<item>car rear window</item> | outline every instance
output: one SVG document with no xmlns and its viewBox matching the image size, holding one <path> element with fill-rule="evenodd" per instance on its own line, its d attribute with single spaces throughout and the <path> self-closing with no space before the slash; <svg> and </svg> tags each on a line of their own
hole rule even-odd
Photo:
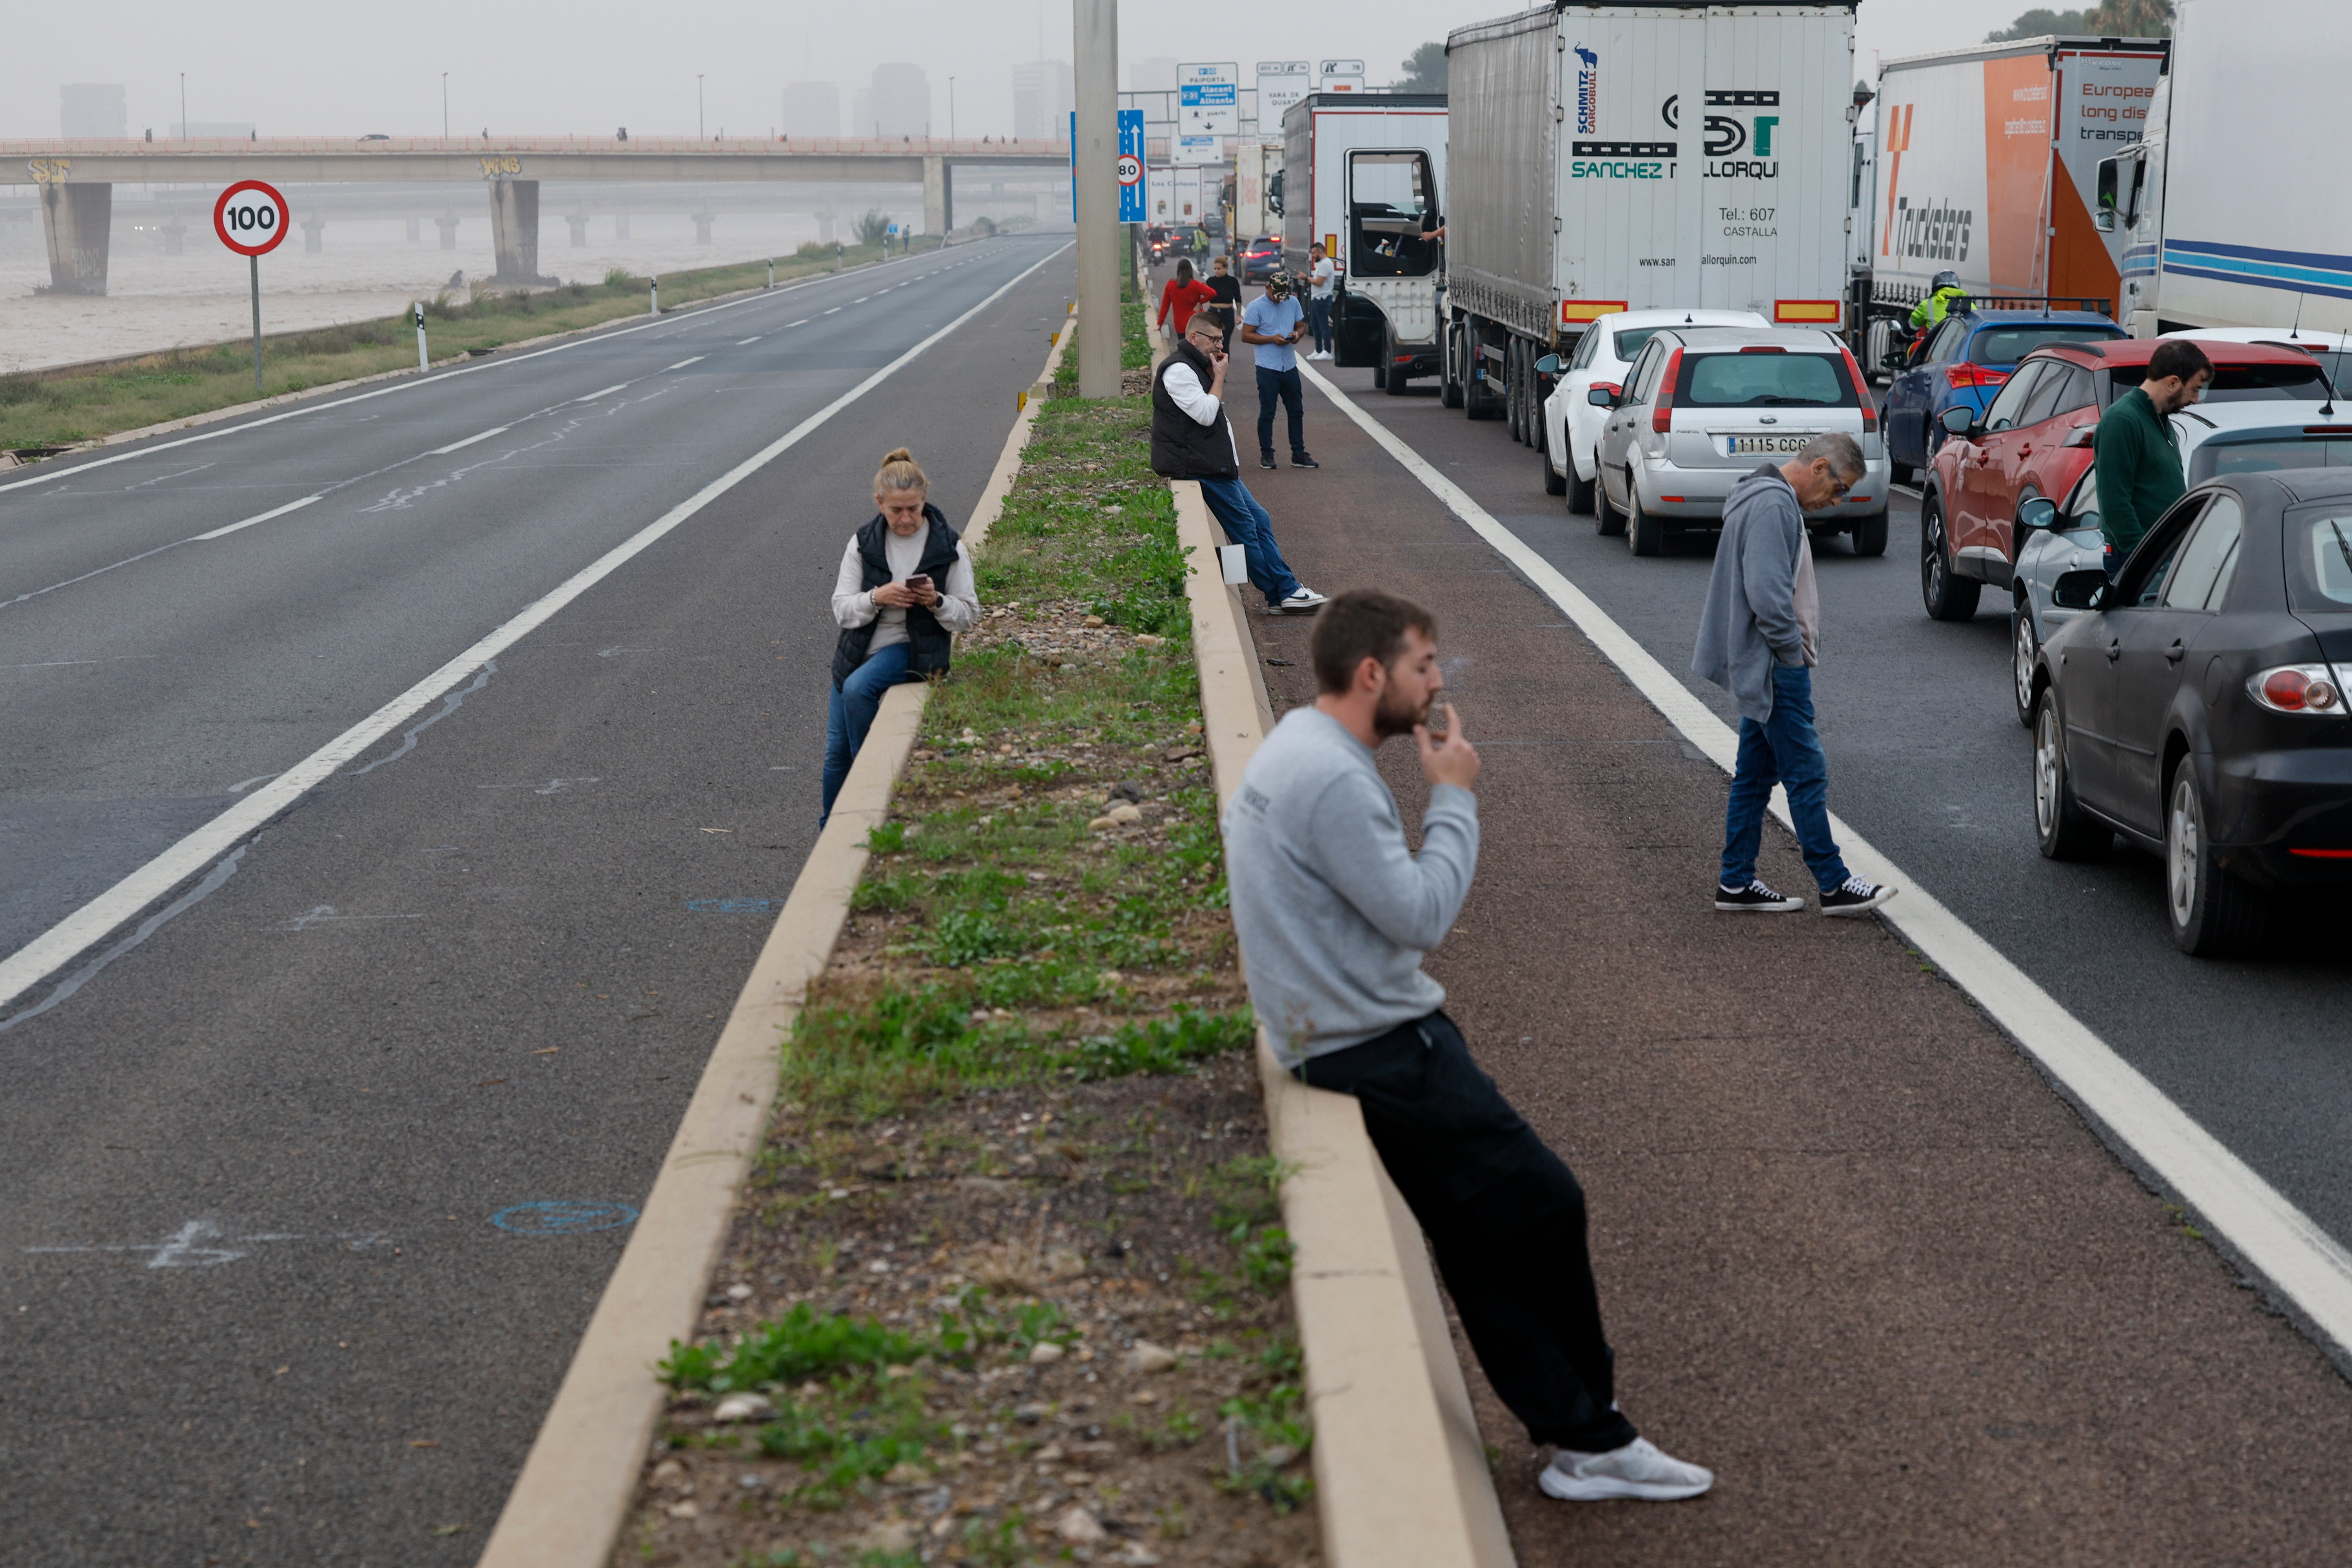
<svg viewBox="0 0 2352 1568">
<path fill-rule="evenodd" d="M 2191 454 L 2189 483 L 2193 484 L 2213 476 L 2295 468 L 2352 467 L 2352 438 L 2338 437 L 2293 437 L 2251 440 L 2209 440 Z"/>
<path fill-rule="evenodd" d="M 1629 329 L 1615 332 L 1613 340 L 1613 352 L 1616 359 L 1629 364 L 1661 327 Z"/>
<path fill-rule="evenodd" d="M 2203 396 L 2206 401 L 2220 403 L 2270 401 L 2323 401 L 2330 395 L 2330 387 L 2321 368 L 2315 362 L 2308 363 L 2220 364 Z M 2111 390 L 2107 401 L 2138 384 L 2145 376 L 2145 366 L 2113 366 L 2106 371 Z"/>
<path fill-rule="evenodd" d="M 1693 406 L 1832 406 L 1854 404 L 1855 398 L 1845 371 L 1843 357 L 1812 353 L 1761 352 L 1722 352 L 1686 356 L 1675 396 L 1677 404 Z"/>
<path fill-rule="evenodd" d="M 2299 516 L 2291 516 L 2284 526 L 2290 607 L 2299 612 L 2339 613 L 2352 608 L 2352 514 L 2306 511 Z"/>
<path fill-rule="evenodd" d="M 2104 330 L 2095 325 L 2053 323 L 1989 327 L 1979 331 L 1968 345 L 1968 359 L 1976 363 L 1992 365 L 2014 363 L 2034 349 L 2049 343 L 2110 340 L 2124 336 L 2120 330 Z"/>
</svg>

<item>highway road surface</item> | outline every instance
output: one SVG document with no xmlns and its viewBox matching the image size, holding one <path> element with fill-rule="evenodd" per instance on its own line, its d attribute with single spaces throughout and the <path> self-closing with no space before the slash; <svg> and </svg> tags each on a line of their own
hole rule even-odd
<svg viewBox="0 0 2352 1568">
<path fill-rule="evenodd" d="M 1066 237 L 1017 237 L 923 256 L 132 445 L 0 478 L 0 1190 L 1 1563 L 460 1563 L 478 1553 L 641 1202 L 723 1016 L 814 836 L 835 570 L 883 451 L 910 446 L 952 521 L 965 521 L 1073 294 Z"/>
<path fill-rule="evenodd" d="M 2259 954 L 2223 962 L 2188 958 L 2173 947 L 2164 910 L 2160 862 L 2120 847 L 2103 863 L 2065 865 L 2043 859 L 2035 849 L 2028 736 L 2011 700 L 2007 599 L 1990 592 L 1971 623 L 1930 621 L 1920 603 L 1917 496 L 1898 489 L 1885 557 L 1856 558 L 1843 540 L 1817 551 L 1823 637 L 1814 695 L 1831 771 L 1830 807 L 1982 936 L 2340 1244 L 2352 1245 L 2352 956 L 2347 923 L 2326 911 L 2299 911 Z M 1710 536 L 1665 557 L 1641 559 L 1543 490 L 1538 456 L 1497 422 L 1473 423 L 1439 405 L 1433 380 L 1392 398 L 1370 388 L 1370 372 L 1316 365 L 1325 375 L 1572 581 L 1693 692 L 1736 727 L 1738 717 L 1722 690 L 1689 674 L 1692 646 L 1713 560 Z M 1694 861 L 1682 883 L 1623 890 L 1627 898 L 1706 898 L 1713 864 Z M 1310 389 L 1308 446 L 1315 447 L 1315 422 L 1341 416 Z M 1478 724 L 1474 687 L 1460 681 L 1466 721 Z"/>
</svg>

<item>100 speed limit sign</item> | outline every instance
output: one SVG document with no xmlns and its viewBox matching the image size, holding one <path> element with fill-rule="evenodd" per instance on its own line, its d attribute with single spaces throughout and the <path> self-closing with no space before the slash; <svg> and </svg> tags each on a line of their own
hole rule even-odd
<svg viewBox="0 0 2352 1568">
<path fill-rule="evenodd" d="M 264 181 L 247 180 L 230 185 L 218 199 L 214 215 L 216 235 L 225 246 L 239 254 L 257 258 L 272 250 L 283 241 L 290 226 L 290 210 L 282 194 Z"/>
</svg>

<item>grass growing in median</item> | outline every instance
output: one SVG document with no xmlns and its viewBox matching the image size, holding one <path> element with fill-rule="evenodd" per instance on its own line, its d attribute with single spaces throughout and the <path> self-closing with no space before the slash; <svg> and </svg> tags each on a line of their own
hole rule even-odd
<svg viewBox="0 0 2352 1568">
<path fill-rule="evenodd" d="M 264 337 L 264 392 L 254 392 L 250 342 L 163 352 L 132 364 L 85 374 L 44 377 L 36 372 L 0 375 L 0 450 L 65 447 L 251 401 L 414 366 L 416 339 L 405 315 Z M 460 350 L 488 349 L 646 311 L 649 279 L 615 270 L 601 283 L 441 296 L 427 304 L 428 345 L 436 361 Z M 758 286 L 767 280 L 766 262 L 665 274 L 660 286 L 664 310 Z M 778 282 L 882 259 L 879 247 L 851 247 L 836 264 L 831 247 L 775 261 Z"/>
</svg>

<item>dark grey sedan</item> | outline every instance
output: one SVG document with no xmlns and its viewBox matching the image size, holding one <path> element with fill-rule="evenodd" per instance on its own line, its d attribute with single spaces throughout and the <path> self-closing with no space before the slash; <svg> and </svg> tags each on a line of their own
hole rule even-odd
<svg viewBox="0 0 2352 1568">
<path fill-rule="evenodd" d="M 2170 926 L 2183 951 L 2206 955 L 2245 946 L 2259 931 L 2266 893 L 2352 887 L 2352 712 L 2344 677 L 2352 673 L 2352 472 L 2341 468 L 2234 474 L 2200 483 L 2157 521 L 2111 585 L 2097 568 L 2064 574 L 2053 586 L 2053 602 L 2080 611 L 2049 637 L 2033 676 L 2034 800 L 2041 852 L 2055 859 L 2104 856 L 2116 835 L 2164 858 Z"/>
</svg>

